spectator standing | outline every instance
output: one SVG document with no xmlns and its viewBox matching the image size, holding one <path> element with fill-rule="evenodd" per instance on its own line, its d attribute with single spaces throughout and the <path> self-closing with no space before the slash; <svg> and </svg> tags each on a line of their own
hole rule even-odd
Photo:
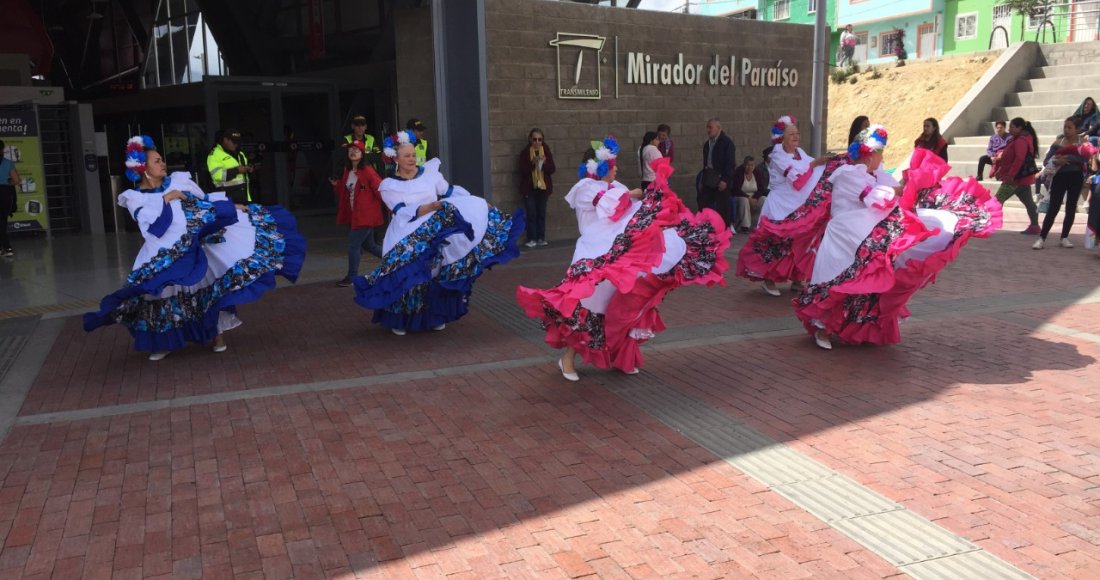
<svg viewBox="0 0 1100 580">
<path fill-rule="evenodd" d="M 644 192 L 655 179 L 655 174 L 654 170 L 651 166 L 652 161 L 664 157 L 658 147 L 659 139 L 657 132 L 646 132 L 642 140 L 642 145 L 639 151 L 641 182 L 641 188 Z"/>
<path fill-rule="evenodd" d="M 978 181 L 984 181 L 984 166 L 994 164 L 1007 144 L 1009 137 L 1007 130 L 1007 123 L 1003 120 L 997 120 L 995 123 L 995 132 L 991 136 L 987 148 L 986 155 L 980 157 L 976 176 Z"/>
<path fill-rule="evenodd" d="M 928 149 L 932 151 L 944 161 L 948 161 L 948 144 L 941 134 L 938 122 L 935 118 L 928 118 L 924 120 L 922 134 L 914 141 L 914 147 L 919 148 Z"/>
<path fill-rule="evenodd" d="M 365 142 L 356 139 L 347 145 L 347 158 L 341 179 L 330 179 L 331 184 L 338 197 L 337 224 L 349 225 L 348 266 L 347 274 L 336 286 L 347 287 L 358 274 L 361 252 L 364 248 L 376 257 L 382 258 L 382 249 L 375 240 L 374 229 L 383 225 L 382 203 L 379 190 L 382 179 L 367 161 Z"/>
<path fill-rule="evenodd" d="M 1031 185 L 1035 182 L 1038 169 L 1035 165 L 1034 159 L 1039 145 L 1037 136 L 1031 124 L 1018 116 L 1009 122 L 1009 130 L 1010 137 L 1006 146 L 1002 151 L 1000 159 L 994 167 L 994 176 L 1002 182 L 996 193 L 996 197 L 1002 205 L 1013 196 L 1018 197 L 1025 207 L 1030 221 L 1029 227 L 1019 233 L 1026 235 L 1035 235 L 1040 233 L 1037 208 L 1031 192 Z"/>
<path fill-rule="evenodd" d="M 842 60 L 838 62 L 838 66 L 850 66 L 855 63 L 853 59 L 855 48 L 858 42 L 858 38 L 853 32 L 853 25 L 847 24 L 841 36 L 840 40 L 842 55 Z"/>
<path fill-rule="evenodd" d="M 519 152 L 517 165 L 520 177 L 520 190 L 524 199 L 527 222 L 526 234 L 527 238 L 526 247 L 547 246 L 545 230 L 548 199 L 553 190 L 552 175 L 556 169 L 553 156 L 541 130 L 537 128 L 529 130 L 528 145 Z"/>
<path fill-rule="evenodd" d="M 21 179 L 12 160 L 7 159 L 2 153 L 5 147 L 4 141 L 0 140 L 0 255 L 13 258 L 15 254 L 10 242 L 7 231 L 9 218 L 14 214 L 17 204 L 17 188 L 21 187 Z"/>
<path fill-rule="evenodd" d="M 669 125 L 665 124 L 660 124 L 657 128 L 657 132 L 659 140 L 658 148 L 664 157 L 669 159 L 670 164 L 674 163 L 674 144 L 670 137 L 671 129 Z"/>
<path fill-rule="evenodd" d="M 1052 163 L 1056 169 L 1050 185 L 1050 201 L 1039 238 L 1031 248 L 1038 250 L 1043 249 L 1046 238 L 1053 225 L 1064 198 L 1067 203 L 1059 245 L 1064 248 L 1072 248 L 1073 244 L 1069 241 L 1068 236 L 1074 223 L 1078 200 L 1084 180 L 1086 157 L 1081 154 L 1079 147 L 1080 139 L 1078 121 L 1078 117 L 1071 117 L 1064 120 L 1063 133 L 1049 148 L 1043 164 Z"/>
<path fill-rule="evenodd" d="M 428 127 L 424 125 L 420 119 L 416 118 L 412 118 L 407 121 L 406 125 L 406 129 L 414 132 L 417 139 L 415 146 L 417 164 L 421 166 L 429 159 L 429 147 L 427 138 L 427 133 Z"/>
<path fill-rule="evenodd" d="M 862 115 L 855 118 L 850 126 L 850 129 L 848 135 L 848 139 L 845 144 L 845 148 L 846 150 L 851 143 L 855 142 L 861 132 L 870 126 L 869 117 Z"/>
<path fill-rule="evenodd" d="M 707 139 L 703 146 L 703 162 L 704 166 L 701 177 L 700 192 L 698 202 L 699 210 L 711 208 L 723 217 L 726 227 L 730 227 L 730 211 L 729 206 L 736 151 L 735 143 L 722 129 L 720 120 L 712 117 L 706 125 Z"/>
</svg>

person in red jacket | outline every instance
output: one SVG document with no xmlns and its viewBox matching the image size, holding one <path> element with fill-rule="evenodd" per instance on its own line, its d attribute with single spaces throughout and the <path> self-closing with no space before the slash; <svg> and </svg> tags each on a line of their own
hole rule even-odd
<svg viewBox="0 0 1100 580">
<path fill-rule="evenodd" d="M 362 248 L 366 250 L 377 257 L 382 257 L 382 249 L 375 239 L 374 228 L 384 224 L 379 186 L 382 179 L 365 159 L 365 146 L 363 142 L 356 140 L 347 145 L 347 159 L 341 180 L 331 179 L 330 182 L 338 197 L 337 223 L 350 225 L 347 275 L 336 285 L 342 287 L 350 286 L 353 278 L 357 276 Z"/>
<path fill-rule="evenodd" d="M 996 198 L 1003 204 L 1013 196 L 1018 197 L 1025 207 L 1030 221 L 1029 227 L 1020 233 L 1027 235 L 1038 235 L 1041 231 L 1038 221 L 1038 211 L 1031 192 L 1031 185 L 1035 183 L 1035 173 L 1029 173 L 1022 168 L 1035 166 L 1034 157 L 1038 148 L 1038 141 L 1035 131 L 1030 123 L 1017 116 L 1009 122 L 1010 137 L 995 168 L 995 175 L 1002 183 L 996 193 Z"/>
</svg>

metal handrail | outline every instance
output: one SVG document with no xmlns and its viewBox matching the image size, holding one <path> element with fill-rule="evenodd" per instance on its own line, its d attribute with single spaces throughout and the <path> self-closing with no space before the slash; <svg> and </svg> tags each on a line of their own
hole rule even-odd
<svg viewBox="0 0 1100 580">
<path fill-rule="evenodd" d="M 1035 35 L 1035 42 L 1040 42 L 1039 39 L 1040 32 L 1043 32 L 1042 42 L 1046 42 L 1045 35 L 1045 27 L 1049 26 L 1051 31 L 1053 42 L 1057 42 L 1057 32 L 1052 22 L 1049 18 L 1045 18 L 1037 27 Z"/>
</svg>

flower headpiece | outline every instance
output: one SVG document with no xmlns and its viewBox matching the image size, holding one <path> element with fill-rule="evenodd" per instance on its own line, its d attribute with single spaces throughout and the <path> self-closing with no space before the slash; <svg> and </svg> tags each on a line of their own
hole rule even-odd
<svg viewBox="0 0 1100 580">
<path fill-rule="evenodd" d="M 782 141 L 784 132 L 787 126 L 796 124 L 796 118 L 792 115 L 786 115 L 781 117 L 776 121 L 771 130 L 772 136 L 772 141 L 774 144 L 778 144 Z"/>
<path fill-rule="evenodd" d="M 872 125 L 865 129 L 859 133 L 855 141 L 849 145 L 848 151 L 849 155 L 852 160 L 858 160 L 867 156 L 876 151 L 881 151 L 887 146 L 887 133 L 883 125 Z"/>
<path fill-rule="evenodd" d="M 581 179 L 587 177 L 595 179 L 601 179 L 607 176 L 611 169 L 615 166 L 618 152 L 619 152 L 619 143 L 610 135 L 603 140 L 591 142 L 591 147 L 595 153 L 595 158 L 587 161 L 581 164 L 578 169 L 578 174 Z"/>
<path fill-rule="evenodd" d="M 135 183 L 141 181 L 142 175 L 145 171 L 147 158 L 146 151 L 155 149 L 155 145 L 151 137 L 144 135 L 131 137 L 128 141 L 126 148 L 126 158 L 125 162 L 127 179 Z"/>
<path fill-rule="evenodd" d="M 417 137 L 414 131 L 410 130 L 401 130 L 394 134 L 385 138 L 383 142 L 383 154 L 390 159 L 395 159 L 397 155 L 396 150 L 398 146 L 406 143 L 415 145 L 417 141 Z"/>
</svg>

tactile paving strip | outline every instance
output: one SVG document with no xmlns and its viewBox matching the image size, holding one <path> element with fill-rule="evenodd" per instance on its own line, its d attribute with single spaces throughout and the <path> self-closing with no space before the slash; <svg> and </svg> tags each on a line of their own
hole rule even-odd
<svg viewBox="0 0 1100 580">
<path fill-rule="evenodd" d="M 643 372 L 633 376 L 610 374 L 603 377 L 609 390 L 640 408 L 826 523 L 915 578 L 958 579 L 964 578 L 1001 579 L 1032 578 L 1028 574 L 984 551 L 979 547 L 848 478 L 774 440 Z"/>
</svg>

